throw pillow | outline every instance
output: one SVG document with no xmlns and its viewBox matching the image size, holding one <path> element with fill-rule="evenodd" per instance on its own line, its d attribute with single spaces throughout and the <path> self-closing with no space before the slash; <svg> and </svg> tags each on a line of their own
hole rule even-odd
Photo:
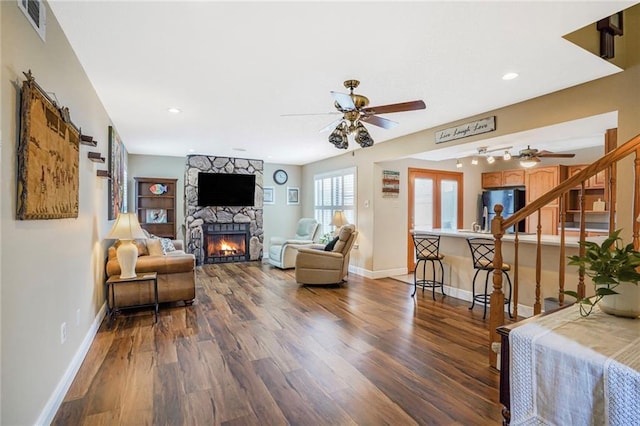
<svg viewBox="0 0 640 426">
<path fill-rule="evenodd" d="M 333 251 L 334 248 L 339 238 L 337 235 L 336 237 L 325 246 L 324 251 Z"/>
<path fill-rule="evenodd" d="M 162 247 L 161 243 L 159 239 L 151 239 L 147 240 L 147 246 L 149 253 L 150 256 L 161 256 L 165 254 Z"/>
<path fill-rule="evenodd" d="M 170 239 L 166 238 L 159 238 L 162 247 L 163 253 L 166 254 L 169 252 L 176 251 L 175 247 Z"/>
</svg>

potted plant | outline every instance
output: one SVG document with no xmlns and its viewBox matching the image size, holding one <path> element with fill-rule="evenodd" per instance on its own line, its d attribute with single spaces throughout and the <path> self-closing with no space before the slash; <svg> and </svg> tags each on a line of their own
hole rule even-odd
<svg viewBox="0 0 640 426">
<path fill-rule="evenodd" d="M 569 265 L 576 265 L 586 275 L 592 278 L 595 289 L 595 296 L 591 298 L 579 298 L 577 293 L 573 291 L 564 291 L 563 293 L 576 298 L 580 306 L 581 315 L 587 316 L 592 312 L 593 306 L 600 302 L 601 311 L 615 315 L 635 318 L 640 315 L 640 287 L 638 283 L 640 279 L 640 274 L 637 270 L 640 266 L 640 252 L 633 249 L 633 244 L 623 245 L 622 240 L 619 236 L 621 230 L 617 230 L 609 235 L 601 244 L 588 241 L 581 242 L 585 249 L 584 256 L 575 255 L 569 257 Z"/>
</svg>

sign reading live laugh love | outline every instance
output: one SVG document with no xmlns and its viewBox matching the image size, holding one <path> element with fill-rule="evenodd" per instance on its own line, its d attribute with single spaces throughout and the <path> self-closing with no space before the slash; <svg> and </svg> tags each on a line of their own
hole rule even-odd
<svg viewBox="0 0 640 426">
<path fill-rule="evenodd" d="M 443 130 L 435 133 L 435 142 L 436 144 L 467 137 L 488 132 L 495 131 L 496 127 L 495 122 L 495 116 L 491 116 L 483 119 Z"/>
</svg>

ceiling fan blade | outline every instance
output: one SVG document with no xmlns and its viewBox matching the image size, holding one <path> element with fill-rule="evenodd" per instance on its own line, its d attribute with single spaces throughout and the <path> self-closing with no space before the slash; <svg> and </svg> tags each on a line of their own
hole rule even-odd
<svg viewBox="0 0 640 426">
<path fill-rule="evenodd" d="M 343 110 L 348 111 L 356 109 L 356 107 L 350 95 L 343 93 L 331 91 L 331 95 L 340 106 Z"/>
<path fill-rule="evenodd" d="M 557 153 L 547 152 L 543 151 L 536 155 L 542 158 L 571 158 L 575 157 L 575 153 L 564 153 L 566 154 L 561 153 Z"/>
<path fill-rule="evenodd" d="M 373 115 L 368 116 L 364 116 L 360 118 L 360 120 L 373 125 L 386 129 L 390 129 L 396 127 L 399 123 L 391 120 Z"/>
<path fill-rule="evenodd" d="M 418 110 L 425 109 L 426 107 L 424 101 L 420 100 L 405 102 L 401 103 L 385 105 L 373 107 L 364 108 L 360 111 L 368 115 L 381 114 L 400 112 Z"/>
<path fill-rule="evenodd" d="M 334 129 L 343 119 L 344 118 L 340 118 L 330 123 L 319 131 L 319 133 Z"/>
</svg>

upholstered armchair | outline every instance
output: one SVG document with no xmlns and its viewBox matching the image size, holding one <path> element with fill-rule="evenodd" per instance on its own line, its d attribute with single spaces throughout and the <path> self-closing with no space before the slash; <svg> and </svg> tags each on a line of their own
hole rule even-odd
<svg viewBox="0 0 640 426">
<path fill-rule="evenodd" d="M 351 250 L 357 237 L 357 232 L 354 225 L 346 225 L 341 228 L 336 242 L 331 251 L 327 251 L 322 248 L 315 248 L 307 247 L 298 249 L 295 266 L 295 273 L 296 281 L 300 284 L 312 284 L 316 285 L 325 284 L 338 284 L 345 280 L 348 273 L 348 268 Z"/>
<path fill-rule="evenodd" d="M 297 253 L 299 247 L 303 246 L 307 246 L 313 243 L 319 230 L 319 224 L 315 219 L 309 218 L 303 218 L 298 221 L 295 237 L 289 238 L 273 237 L 270 239 L 269 254 L 269 263 L 281 269 L 287 269 L 295 267 L 295 261 Z"/>
</svg>

